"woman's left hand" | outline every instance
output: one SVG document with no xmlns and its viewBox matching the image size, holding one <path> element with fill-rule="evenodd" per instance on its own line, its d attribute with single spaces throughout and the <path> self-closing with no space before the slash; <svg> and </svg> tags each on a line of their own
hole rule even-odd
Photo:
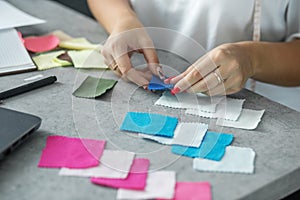
<svg viewBox="0 0 300 200">
<path fill-rule="evenodd" d="M 252 42 L 242 42 L 238 43 L 223 44 L 215 48 L 199 59 L 184 72 L 177 76 L 165 80 L 165 83 L 175 84 L 171 94 L 179 93 L 185 91 L 191 93 L 204 93 L 210 96 L 231 94 L 240 91 L 244 86 L 248 78 L 252 77 L 254 74 L 254 67 L 255 65 L 251 48 L 247 48 L 252 45 Z"/>
</svg>

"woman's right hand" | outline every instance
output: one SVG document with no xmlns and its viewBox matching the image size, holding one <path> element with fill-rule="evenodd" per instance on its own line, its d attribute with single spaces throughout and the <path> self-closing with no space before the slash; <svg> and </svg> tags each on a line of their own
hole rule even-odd
<svg viewBox="0 0 300 200">
<path fill-rule="evenodd" d="M 146 88 L 153 74 L 157 75 L 161 72 L 161 68 L 159 65 L 159 61 L 152 41 L 142 25 L 138 19 L 134 16 L 125 17 L 125 18 L 118 20 L 116 24 L 115 24 L 111 33 L 103 47 L 102 53 L 105 58 L 106 64 L 117 74 L 123 78 L 127 79 L 135 83 L 140 86 L 144 86 Z M 147 67 L 142 70 L 138 70 L 133 67 L 130 60 L 131 55 L 135 52 L 142 53 L 147 63 Z"/>
</svg>

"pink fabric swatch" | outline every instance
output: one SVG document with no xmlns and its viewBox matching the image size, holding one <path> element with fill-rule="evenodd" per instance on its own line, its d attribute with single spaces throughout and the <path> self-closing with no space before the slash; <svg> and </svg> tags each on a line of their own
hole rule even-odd
<svg viewBox="0 0 300 200">
<path fill-rule="evenodd" d="M 104 149 L 106 141 L 100 140 L 87 139 L 77 138 L 73 138 L 62 136 L 49 136 L 47 139 L 46 146 L 43 150 L 38 167 L 59 168 L 63 167 L 72 168 L 87 168 L 97 166 L 99 165 L 99 161 Z"/>
<path fill-rule="evenodd" d="M 27 50 L 37 53 L 38 52 L 42 52 L 49 51 L 55 49 L 58 45 L 60 41 L 59 42 L 59 38 L 53 35 L 45 35 L 47 36 L 29 37 L 25 38 L 24 40 L 24 44 Z"/>
<path fill-rule="evenodd" d="M 100 185 L 108 186 L 114 188 L 120 188 L 138 190 L 144 190 L 146 186 L 146 182 L 148 174 L 148 171 L 150 163 L 148 159 L 138 158 L 136 159 L 134 159 L 134 160 L 129 173 L 126 179 L 119 179 L 99 178 L 95 178 L 93 177 L 90 179 L 92 183 Z"/>
<path fill-rule="evenodd" d="M 206 182 L 177 182 L 176 185 L 175 191 L 175 195 L 173 199 L 171 200 L 212 200 L 211 190 L 210 183 Z M 162 199 L 156 199 L 159 200 L 164 200 Z"/>
</svg>

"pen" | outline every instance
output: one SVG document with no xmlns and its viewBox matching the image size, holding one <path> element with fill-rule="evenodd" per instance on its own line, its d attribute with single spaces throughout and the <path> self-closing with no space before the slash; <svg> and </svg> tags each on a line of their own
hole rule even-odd
<svg viewBox="0 0 300 200">
<path fill-rule="evenodd" d="M 14 96 L 30 91 L 34 90 L 35 89 L 40 88 L 44 86 L 52 84 L 57 80 L 56 76 L 52 76 L 39 80 L 23 85 L 19 86 L 15 88 L 11 89 L 1 92 L 0 93 L 0 103 L 1 101 L 1 100 Z"/>
</svg>

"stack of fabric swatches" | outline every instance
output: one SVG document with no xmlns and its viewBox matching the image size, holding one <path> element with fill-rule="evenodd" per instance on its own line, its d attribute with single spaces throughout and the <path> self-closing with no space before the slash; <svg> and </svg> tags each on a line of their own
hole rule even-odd
<svg viewBox="0 0 300 200">
<path fill-rule="evenodd" d="M 194 158 L 194 162 L 193 166 L 195 170 L 204 171 L 224 172 L 241 173 L 246 173 L 250 174 L 254 172 L 254 167 L 255 151 L 249 148 L 229 146 L 233 140 L 233 134 L 219 133 L 208 131 L 208 125 L 201 123 L 190 123 L 178 122 L 178 118 L 153 113 L 129 112 L 126 115 L 120 128 L 122 131 L 126 131 L 138 133 L 143 138 L 149 139 L 165 145 L 171 145 L 171 149 L 172 153 L 193 158 Z"/>
<path fill-rule="evenodd" d="M 265 110 L 252 110 L 243 108 L 243 105 L 246 99 L 237 99 L 226 97 L 213 97 L 205 96 L 200 94 L 196 94 L 180 93 L 175 96 L 171 95 L 169 91 L 165 91 L 161 97 L 155 102 L 155 105 L 162 106 L 179 109 L 186 109 L 185 114 L 208 118 L 216 118 L 217 120 L 216 125 L 244 129 L 252 130 L 256 128 L 261 120 Z"/>
<path fill-rule="evenodd" d="M 102 47 L 101 45 L 93 44 L 89 42 L 86 38 L 73 38 L 61 31 L 56 31 L 47 35 L 39 36 L 30 36 L 23 39 L 25 48 L 32 53 L 36 53 L 31 57 L 37 66 L 38 70 L 44 70 L 58 67 L 71 66 L 73 65 L 76 68 L 83 68 L 106 69 L 108 68 L 104 62 L 104 58 L 100 52 Z"/>
<path fill-rule="evenodd" d="M 90 177 L 90 182 L 97 185 L 119 189 L 118 190 L 116 199 L 182 199 L 183 197 L 187 200 L 192 199 L 197 199 L 210 200 L 212 199 L 210 182 L 176 182 L 176 173 L 173 171 L 161 171 L 149 172 L 150 160 L 145 158 L 135 158 L 135 154 L 131 152 L 111 150 L 105 149 L 106 141 L 101 140 L 78 138 L 74 138 L 62 136 L 48 136 L 45 147 L 43 150 L 38 166 L 46 168 L 60 168 L 59 175 L 64 176 Z"/>
</svg>

